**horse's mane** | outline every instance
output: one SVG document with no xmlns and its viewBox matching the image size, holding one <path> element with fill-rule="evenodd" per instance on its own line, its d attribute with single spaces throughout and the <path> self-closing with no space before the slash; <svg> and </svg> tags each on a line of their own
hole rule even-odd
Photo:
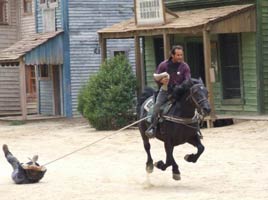
<svg viewBox="0 0 268 200">
<path fill-rule="evenodd" d="M 193 85 L 198 84 L 203 84 L 203 82 L 201 78 L 197 79 L 195 78 L 192 78 L 188 79 L 182 82 L 183 83 L 177 86 L 176 85 L 174 89 L 173 87 L 173 92 L 172 96 L 177 100 L 180 100 L 183 95 L 186 94 L 187 90 L 188 92 L 189 90 Z"/>
<path fill-rule="evenodd" d="M 186 90 L 191 88 L 193 85 L 198 84 L 203 84 L 203 82 L 201 78 L 195 79 L 197 78 L 192 78 L 185 80 L 181 85 L 185 90 L 186 88 Z"/>
</svg>

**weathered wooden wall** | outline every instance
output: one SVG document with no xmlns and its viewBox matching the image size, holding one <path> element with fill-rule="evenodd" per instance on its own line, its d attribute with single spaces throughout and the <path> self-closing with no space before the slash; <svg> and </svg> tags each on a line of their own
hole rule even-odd
<svg viewBox="0 0 268 200">
<path fill-rule="evenodd" d="M 241 103 L 232 104 L 232 103 L 227 104 L 222 102 L 222 87 L 220 79 L 213 84 L 213 91 L 214 97 L 215 109 L 218 114 L 258 114 L 257 95 L 257 80 L 256 57 L 256 33 L 241 33 L 241 64 L 240 71 L 242 79 L 241 81 L 241 85 L 242 99 Z M 220 74 L 220 67 L 219 72 Z"/>
<path fill-rule="evenodd" d="M 70 54 L 71 76 L 72 109 L 73 115 L 77 115 L 77 98 L 80 88 L 88 81 L 89 77 L 98 71 L 101 63 L 101 55 L 95 51 L 99 51 L 97 31 L 100 29 L 130 18 L 133 16 L 133 0 L 119 0 L 115 2 L 107 0 L 73 0 L 69 2 L 69 18 L 70 40 Z M 107 54 L 109 57 L 111 50 L 126 50 L 133 68 L 135 67 L 134 54 L 134 42 L 131 38 L 127 40 L 107 40 Z"/>
<path fill-rule="evenodd" d="M 19 114 L 21 113 L 20 100 L 20 92 L 19 71 L 19 64 L 17 63 L 9 63 L 8 65 L 6 64 L 0 64 L 0 116 L 5 115 L 15 114 Z"/>
<path fill-rule="evenodd" d="M 39 86 L 39 92 L 38 90 L 39 98 L 39 112 L 40 114 L 49 115 L 53 115 L 53 103 L 54 105 L 53 98 L 53 88 L 52 73 L 52 69 L 50 65 L 49 70 L 49 77 L 44 79 L 42 79 L 38 78 Z"/>
<path fill-rule="evenodd" d="M 146 80 L 146 85 L 150 87 L 156 88 L 156 84 L 153 78 L 153 74 L 155 71 L 157 66 L 156 65 L 155 55 L 154 48 L 153 38 L 151 37 L 145 37 L 145 43 L 144 48 L 145 46 L 144 54 L 145 52 L 145 64 L 146 74 L 145 72 Z"/>
<path fill-rule="evenodd" d="M 21 15 L 20 19 L 20 39 L 22 39 L 36 32 L 35 25 L 35 2 L 36 1 L 32 0 L 32 13 L 30 14 L 25 14 L 23 10 L 24 9 L 23 6 L 22 1 L 20 1 L 20 11 Z"/>
<path fill-rule="evenodd" d="M 44 10 L 46 10 L 47 8 L 40 6 L 40 0 L 36 0 L 36 12 L 37 10 L 36 28 L 37 32 L 44 32 L 44 21 L 43 21 L 46 16 L 44 16 Z M 54 25 L 56 30 L 62 29 L 62 27 L 61 20 L 62 22 L 61 15 L 62 14 L 61 7 L 61 0 L 58 0 L 57 6 L 53 6 L 53 8 L 49 7 L 48 9 L 52 9 L 51 10 L 52 12 L 48 14 L 50 14 L 54 13 L 55 21 L 50 23 L 55 23 L 50 25 Z"/>
<path fill-rule="evenodd" d="M 264 105 L 263 107 L 264 111 L 264 113 L 268 114 L 268 0 L 260 0 L 260 7 L 259 14 L 260 14 L 258 19 L 259 21 L 260 30 L 259 34 L 259 48 L 261 48 L 259 52 L 260 53 L 259 57 L 260 61 L 260 69 L 262 73 L 263 77 L 263 88 L 262 101 Z"/>
<path fill-rule="evenodd" d="M 9 0 L 8 3 L 9 3 L 8 8 L 8 24 L 6 25 L 0 25 L 0 50 L 1 50 L 8 47 L 13 44 L 18 40 L 18 34 L 19 30 L 18 28 L 19 10 L 19 5 L 17 2 L 17 0 Z"/>
</svg>

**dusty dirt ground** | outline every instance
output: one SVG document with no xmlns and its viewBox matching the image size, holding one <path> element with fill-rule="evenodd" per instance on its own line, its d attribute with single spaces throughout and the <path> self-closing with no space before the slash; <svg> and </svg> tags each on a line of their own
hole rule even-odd
<svg viewBox="0 0 268 200">
<path fill-rule="evenodd" d="M 6 161 L 1 151 L 0 154 L 0 200 L 61 200 L 65 199 L 84 200 L 126 200 L 136 199 L 147 200 L 157 199 L 172 200 L 176 199 L 191 200 L 254 200 L 268 200 L 268 121 L 249 121 L 229 126 L 203 130 L 205 151 L 197 163 L 187 163 L 183 158 L 185 154 L 196 152 L 195 148 L 187 144 L 177 147 L 174 154 L 180 168 L 182 180 L 176 181 L 172 180 L 171 167 L 164 172 L 154 169 L 153 174 L 147 175 L 145 169 L 146 157 L 138 130 L 136 129 L 127 130 L 106 139 L 92 146 L 47 166 L 48 170 L 45 176 L 40 183 L 27 185 L 15 185 L 10 178 L 11 167 Z M 84 120 L 75 120 L 52 120 L 44 122 L 34 122 L 18 126 L 11 126 L 7 123 L 0 122 L 0 136 L 1 146 L 5 143 L 9 145 L 10 150 L 24 163 L 28 157 L 38 153 L 40 164 L 46 163 L 103 137 L 113 133 L 112 131 L 96 131 L 88 125 Z M 163 144 L 154 138 L 151 142 L 154 161 L 165 159 Z"/>
</svg>

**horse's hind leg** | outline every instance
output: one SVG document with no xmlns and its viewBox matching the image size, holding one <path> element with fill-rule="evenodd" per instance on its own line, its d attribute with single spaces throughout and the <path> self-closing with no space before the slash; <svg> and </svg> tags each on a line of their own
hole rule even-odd
<svg viewBox="0 0 268 200">
<path fill-rule="evenodd" d="M 195 163 L 203 152 L 204 152 L 205 148 L 201 142 L 200 137 L 201 136 L 197 135 L 192 139 L 187 142 L 191 144 L 196 147 L 197 147 L 197 153 L 195 154 L 187 154 L 184 158 L 186 161 Z"/>
</svg>

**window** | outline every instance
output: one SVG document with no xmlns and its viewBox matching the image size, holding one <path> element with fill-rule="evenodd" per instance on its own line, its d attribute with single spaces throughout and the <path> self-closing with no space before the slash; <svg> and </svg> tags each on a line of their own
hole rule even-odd
<svg viewBox="0 0 268 200">
<path fill-rule="evenodd" d="M 35 66 L 29 65 L 27 66 L 26 67 L 26 90 L 27 98 L 27 102 L 35 102 L 36 100 L 36 83 L 35 70 Z"/>
<path fill-rule="evenodd" d="M 40 4 L 45 4 L 46 2 L 46 0 L 40 0 Z"/>
<path fill-rule="evenodd" d="M 113 54 L 113 56 L 122 55 L 126 55 L 126 52 L 124 51 L 114 51 Z"/>
<path fill-rule="evenodd" d="M 32 0 L 23 0 L 23 9 L 25 14 L 32 14 Z"/>
<path fill-rule="evenodd" d="M 223 99 L 240 99 L 241 97 L 241 91 L 240 70 L 240 58 L 239 54 L 240 50 L 240 38 L 238 34 L 222 34 L 219 36 L 220 46 L 221 68 L 222 81 L 223 93 Z"/>
<path fill-rule="evenodd" d="M 0 0 L 0 24 L 7 24 L 8 20 L 7 22 L 7 0 Z"/>
<path fill-rule="evenodd" d="M 119 55 L 123 55 L 127 58 L 128 58 L 128 54 L 129 50 L 128 49 L 114 48 L 116 49 L 111 49 L 110 52 L 110 57 L 113 57 Z"/>
<path fill-rule="evenodd" d="M 58 0 L 48 0 L 49 2 L 49 7 L 52 8 L 57 8 L 58 6 Z"/>
<path fill-rule="evenodd" d="M 49 69 L 48 65 L 39 65 L 39 77 L 42 78 L 49 78 Z"/>
</svg>

